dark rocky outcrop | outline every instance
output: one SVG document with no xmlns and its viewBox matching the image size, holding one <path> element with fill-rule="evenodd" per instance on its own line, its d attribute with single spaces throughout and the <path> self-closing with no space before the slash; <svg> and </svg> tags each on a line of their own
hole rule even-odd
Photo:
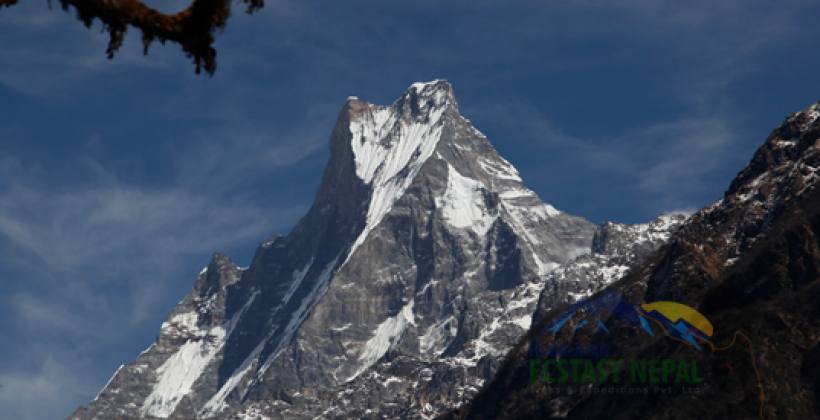
<svg viewBox="0 0 820 420">
<path fill-rule="evenodd" d="M 646 262 L 594 297 L 615 291 L 626 302 L 676 301 L 698 309 L 716 328 L 711 342 L 719 349 L 699 351 L 661 335 L 651 337 L 634 326 L 612 318 L 606 320 L 610 333 L 604 336 L 587 328 L 556 336 L 544 333 L 544 327 L 555 321 L 562 308 L 542 313 L 524 339 L 508 355 L 498 374 L 471 403 L 442 417 L 449 418 L 489 419 L 570 418 L 587 419 L 676 418 L 685 419 L 774 418 L 803 419 L 820 418 L 818 394 L 818 343 L 820 339 L 820 278 L 820 190 L 816 187 L 820 162 L 820 103 L 787 118 L 758 149 L 749 165 L 738 174 L 721 201 L 694 214 L 673 234 L 668 244 L 650 256 Z M 675 392 L 658 395 L 577 395 L 556 397 L 548 394 L 545 382 L 529 382 L 528 362 L 530 346 L 593 340 L 607 344 L 611 356 L 628 360 L 651 357 L 685 357 L 698 361 L 704 372 L 702 393 Z"/>
</svg>

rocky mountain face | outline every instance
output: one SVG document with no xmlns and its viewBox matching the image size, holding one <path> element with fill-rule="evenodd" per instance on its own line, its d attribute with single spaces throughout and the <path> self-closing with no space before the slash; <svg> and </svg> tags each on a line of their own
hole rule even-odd
<svg viewBox="0 0 820 420">
<path fill-rule="evenodd" d="M 92 402 L 71 415 L 74 419 L 151 418 L 428 418 L 468 401 L 496 371 L 504 355 L 528 329 L 539 301 L 546 310 L 566 291 L 579 295 L 594 292 L 660 244 L 675 223 L 670 216 L 640 228 L 613 224 L 597 227 L 586 220 L 557 211 L 525 186 L 514 167 L 498 155 L 486 137 L 461 116 L 451 86 L 445 80 L 414 84 L 390 106 L 379 106 L 349 97 L 331 134 L 329 162 L 312 207 L 288 236 L 275 236 L 260 244 L 248 268 L 241 268 L 219 253 L 198 276 L 194 287 L 163 323 L 157 340 L 134 361 L 121 367 Z M 601 276 L 585 282 L 568 268 L 559 276 L 550 273 L 567 262 L 579 270 L 589 257 Z"/>
<path fill-rule="evenodd" d="M 639 327 L 612 318 L 601 320 L 607 330 L 584 328 L 579 319 L 567 319 L 568 327 L 559 334 L 550 334 L 544 328 L 555 323 L 563 308 L 542 310 L 526 337 L 515 346 L 496 376 L 471 403 L 444 416 L 450 418 L 624 418 L 820 418 L 820 300 L 820 192 L 817 183 L 820 160 L 820 103 L 788 117 L 781 126 L 774 130 L 731 184 L 721 200 L 689 217 L 672 235 L 669 242 L 620 279 L 593 297 L 618 296 L 626 304 L 672 300 L 698 309 L 714 326 L 713 346 L 699 351 L 661 334 L 642 334 Z M 546 382 L 530 381 L 530 363 L 533 348 L 559 348 L 585 342 L 604 343 L 609 350 L 608 357 L 627 361 L 683 357 L 698 362 L 704 379 L 699 393 L 676 392 L 626 395 L 583 393 L 555 396 Z"/>
<path fill-rule="evenodd" d="M 629 225 L 610 222 L 603 223 L 595 232 L 590 253 L 582 255 L 550 272 L 545 278 L 533 319 L 538 320 L 542 318 L 551 310 L 586 298 L 624 276 L 632 268 L 646 261 L 651 254 L 667 242 L 671 234 L 687 219 L 684 214 L 665 214 L 646 224 Z"/>
</svg>

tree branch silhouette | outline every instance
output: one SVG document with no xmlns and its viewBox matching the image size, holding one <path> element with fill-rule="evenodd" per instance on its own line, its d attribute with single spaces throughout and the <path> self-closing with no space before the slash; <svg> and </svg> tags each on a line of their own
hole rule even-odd
<svg viewBox="0 0 820 420">
<path fill-rule="evenodd" d="M 216 51 L 213 46 L 215 33 L 224 29 L 231 12 L 231 0 L 194 0 L 188 7 L 174 14 L 164 14 L 144 4 L 139 0 L 59 0 L 63 9 L 68 12 L 73 8 L 77 17 L 86 27 L 90 27 L 95 19 L 99 19 L 110 36 L 106 53 L 110 60 L 121 46 L 129 26 L 141 30 L 145 55 L 152 43 L 157 40 L 164 44 L 169 41 L 179 44 L 185 53 L 194 62 L 197 75 L 203 70 L 212 76 L 216 69 Z M 246 13 L 253 13 L 264 6 L 264 0 L 241 0 L 246 6 Z M 0 0 L 0 8 L 16 5 L 20 0 Z"/>
</svg>

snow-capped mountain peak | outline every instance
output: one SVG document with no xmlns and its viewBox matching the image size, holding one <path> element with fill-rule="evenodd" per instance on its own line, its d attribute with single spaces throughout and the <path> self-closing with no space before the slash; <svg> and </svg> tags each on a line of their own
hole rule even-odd
<svg viewBox="0 0 820 420">
<path fill-rule="evenodd" d="M 351 134 L 351 144 L 356 164 L 356 175 L 367 184 L 383 185 L 407 168 L 418 168 L 432 153 L 441 135 L 442 117 L 447 108 L 455 104 L 452 87 L 447 81 L 437 80 L 425 83 L 414 83 L 401 98 L 389 106 L 374 105 L 357 98 L 348 100 L 347 106 L 350 113 L 349 129 Z"/>
<path fill-rule="evenodd" d="M 361 407 L 377 405 L 383 416 L 425 417 L 467 400 L 497 367 L 501 356 L 528 326 L 547 272 L 590 251 L 595 227 L 586 220 L 558 211 L 525 186 L 517 170 L 494 150 L 488 139 L 459 114 L 452 86 L 444 80 L 412 84 L 394 103 L 382 107 L 351 96 L 344 105 L 330 139 L 330 158 L 313 206 L 290 234 L 262 242 L 248 268 L 240 270 L 221 255 L 198 278 L 194 291 L 172 312 L 157 342 L 116 374 L 94 402 L 76 417 L 147 417 L 174 418 L 244 416 L 263 418 L 368 417 Z M 440 399 L 434 408 L 427 402 Z"/>
</svg>

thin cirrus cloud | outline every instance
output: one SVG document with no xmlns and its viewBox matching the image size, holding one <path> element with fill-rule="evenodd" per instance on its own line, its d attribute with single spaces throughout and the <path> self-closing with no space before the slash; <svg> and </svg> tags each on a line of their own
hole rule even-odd
<svg viewBox="0 0 820 420">
<path fill-rule="evenodd" d="M 0 371 L 0 405 L 3 409 L 3 417 L 24 420 L 33 420 L 66 417 L 67 413 L 59 413 L 54 407 L 71 407 L 78 399 L 87 398 L 87 390 L 97 385 L 88 376 L 78 375 L 78 370 L 72 368 L 80 363 L 88 369 L 93 365 L 92 361 L 86 360 L 80 362 L 74 359 L 73 366 L 64 363 L 71 358 L 61 360 L 48 353 L 55 353 L 51 350 L 47 351 L 30 348 L 31 351 L 42 357 L 36 366 L 25 370 L 8 370 Z"/>
<path fill-rule="evenodd" d="M 71 14 L 56 10 L 49 11 L 44 5 L 34 2 L 23 2 L 0 13 L 0 25 L 13 28 L 17 42 L 4 43 L 4 51 L 0 59 L 0 86 L 27 95 L 46 100 L 69 100 L 70 96 L 88 89 L 88 83 L 101 76 L 115 76 L 128 70 L 153 71 L 168 69 L 167 62 L 176 60 L 169 49 L 158 50 L 147 56 L 143 56 L 135 33 L 128 36 L 129 44 L 123 48 L 116 60 L 108 60 L 104 54 L 107 42 L 97 23 L 89 30 L 77 22 Z"/>
<path fill-rule="evenodd" d="M 93 166 L 93 176 L 86 181 L 62 186 L 59 175 L 37 167 L 29 169 L 18 161 L 6 160 L 3 172 L 7 180 L 18 180 L 0 190 L 0 234 L 5 239 L 7 263 L 28 269 L 35 267 L 57 273 L 77 273 L 94 267 L 94 275 L 87 281 L 95 284 L 120 280 L 115 276 L 129 264 L 146 266 L 153 260 L 161 265 L 172 264 L 175 256 L 206 253 L 253 239 L 257 240 L 277 230 L 285 229 L 304 208 L 302 203 L 279 205 L 271 202 L 272 198 L 242 187 L 242 183 L 248 183 L 297 163 L 317 150 L 318 146 L 303 145 L 298 152 L 291 150 L 292 142 L 278 143 L 258 140 L 272 136 L 259 133 L 239 141 L 218 137 L 192 151 L 180 153 L 174 164 L 177 169 L 176 180 L 160 186 L 148 186 L 128 184 L 117 180 L 117 175 L 98 162 Z M 150 280 L 140 280 L 141 284 L 153 285 Z M 100 275 L 107 268 L 112 275 Z M 248 134 L 237 130 L 236 135 Z"/>
<path fill-rule="evenodd" d="M 89 180 L 67 185 L 48 169 L 6 158 L 1 164 L 4 180 L 16 180 L 0 188 L 0 259 L 5 280 L 2 286 L 2 326 L 21 346 L 3 349 L 4 357 L 15 362 L 0 370 L 0 402 L 5 416 L 17 413 L 15 418 L 46 418 L 67 414 L 66 410 L 88 398 L 115 366 L 103 356 L 92 362 L 95 352 L 146 345 L 150 336 L 132 332 L 153 329 L 169 308 L 169 299 L 177 299 L 192 282 L 196 270 L 191 264 L 205 265 L 210 252 L 221 249 L 241 249 L 275 232 L 284 232 L 305 209 L 304 203 L 278 203 L 271 197 L 241 187 L 240 183 L 271 175 L 315 153 L 316 147 L 305 147 L 298 153 L 290 153 L 288 158 L 274 158 L 290 150 L 271 142 L 251 141 L 242 148 L 227 140 L 210 141 L 207 152 L 223 152 L 221 161 L 209 161 L 197 150 L 179 154 L 175 180 L 163 186 L 143 186 L 123 182 L 103 163 L 97 162 Z M 201 170 L 204 180 L 189 172 Z M 239 261 L 247 261 L 248 255 L 238 255 Z M 73 392 L 56 393 L 62 388 Z"/>
<path fill-rule="evenodd" d="M 678 209 L 694 209 L 716 199 L 721 190 L 715 186 L 727 185 L 733 172 L 741 167 L 762 136 L 751 140 L 740 137 L 738 123 L 729 115 L 687 115 L 632 130 L 607 132 L 581 137 L 560 126 L 539 110 L 522 103 L 494 103 L 476 107 L 476 122 L 486 121 L 492 130 L 490 138 L 505 136 L 502 153 L 513 156 L 525 180 L 539 183 L 542 198 L 558 205 L 576 200 L 589 204 L 588 213 L 602 212 L 604 218 L 614 218 L 611 207 L 627 200 L 634 203 L 631 213 L 637 213 L 635 207 L 649 217 Z M 579 191 L 592 191 L 593 196 L 571 197 Z M 516 127 L 505 134 L 496 131 L 500 127 Z M 546 177 L 543 173 L 544 163 L 551 169 Z M 568 179 L 574 188 L 566 188 Z M 596 110 L 589 115 L 606 110 Z"/>
<path fill-rule="evenodd" d="M 10 39 L 0 57 L 0 114 L 13 116 L 0 121 L 0 320 L 3 336 L 17 345 L 0 347 L 0 411 L 11 418 L 59 418 L 91 399 L 120 363 L 129 361 L 152 340 L 164 315 L 189 288 L 211 251 L 224 250 L 245 264 L 255 245 L 274 232 L 286 232 L 308 205 L 320 177 L 328 135 L 344 96 L 356 95 L 376 103 L 387 103 L 412 81 L 445 78 L 453 81 L 462 109 L 543 198 L 565 211 L 593 219 L 638 222 L 675 208 L 690 211 L 715 200 L 766 134 L 785 114 L 808 104 L 805 91 L 817 94 L 820 84 L 801 68 L 818 68 L 810 53 L 819 34 L 809 18 L 818 11 L 817 3 L 803 0 L 694 2 L 644 0 L 537 2 L 527 1 L 351 2 L 277 0 L 250 17 L 236 11 L 217 41 L 219 67 L 214 78 L 194 77 L 192 66 L 175 45 L 156 45 L 143 57 L 138 31 L 131 31 L 114 61 L 105 59 L 106 34 L 83 28 L 72 15 L 33 1 L 0 10 L 0 39 Z M 148 0 L 162 10 L 175 11 L 188 2 Z"/>
</svg>

